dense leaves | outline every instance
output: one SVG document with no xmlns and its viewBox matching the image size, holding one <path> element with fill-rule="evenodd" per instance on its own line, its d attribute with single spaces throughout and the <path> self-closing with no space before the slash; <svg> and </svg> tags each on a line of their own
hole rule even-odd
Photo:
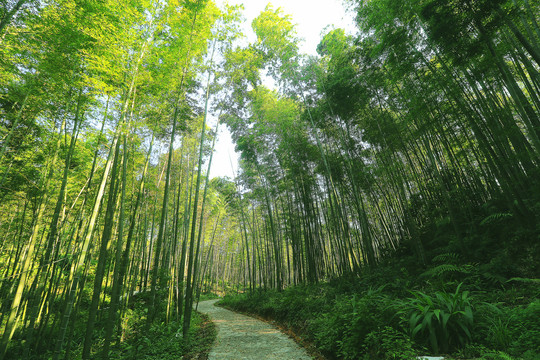
<svg viewBox="0 0 540 360">
<path fill-rule="evenodd" d="M 202 275 L 196 268 L 203 253 L 186 244 L 190 234 L 189 220 L 202 224 L 195 232 L 212 237 L 212 246 L 218 249 L 230 246 L 224 235 L 238 232 L 236 222 L 214 210 L 220 205 L 218 187 L 210 183 L 206 210 L 190 200 L 195 192 L 194 169 L 199 158 L 197 186 L 208 171 L 201 172 L 202 164 L 212 150 L 213 133 L 200 121 L 208 115 L 199 94 L 202 78 L 215 78 L 214 62 L 207 50 L 213 40 L 220 41 L 220 50 L 236 36 L 237 8 L 220 9 L 208 1 L 184 1 L 156 2 L 143 0 L 112 2 L 63 1 L 34 4 L 7 2 L 9 14 L 1 12 L 0 111 L 2 142 L 0 152 L 2 231 L 0 287 L 2 340 L 0 348 L 0 358 L 121 357 L 121 353 L 142 355 L 141 347 L 147 347 L 140 334 L 166 338 L 166 346 L 156 348 L 156 357 L 180 356 L 186 353 L 191 331 L 191 316 L 184 316 L 183 294 L 176 291 L 179 284 L 198 289 Z M 184 325 L 184 339 L 169 347 L 170 337 L 177 339 L 175 326 Z M 213 96 L 215 86 L 209 82 L 205 88 Z M 224 234 L 214 243 L 217 227 Z M 188 298 L 185 305 L 190 311 L 193 300 Z M 207 272 L 212 276 L 221 263 Z M 137 294 L 149 295 L 140 300 Z"/>
<path fill-rule="evenodd" d="M 389 316 L 395 304 L 382 289 L 334 292 L 333 305 L 311 320 L 320 297 L 303 313 L 303 295 L 284 292 L 285 302 L 293 310 L 283 318 L 300 316 L 313 330 L 313 338 L 325 352 L 342 358 L 389 357 L 413 353 L 421 343 L 435 352 L 471 351 L 478 345 L 497 351 L 522 347 L 534 355 L 537 323 L 522 314 L 537 313 L 535 292 L 518 308 L 509 303 L 502 308 L 522 320 L 524 333 L 504 322 L 485 324 L 489 308 L 473 307 L 466 291 L 501 291 L 516 283 L 536 283 L 540 269 L 540 182 L 540 35 L 538 2 L 526 0 L 401 0 L 347 1 L 355 11 L 358 31 L 354 36 L 333 28 L 321 37 L 317 56 L 300 55 L 298 38 L 291 17 L 269 5 L 251 24 L 257 40 L 239 45 L 239 7 L 217 8 L 211 0 L 27 2 L 1 1 L 0 24 L 0 225 L 3 240 L 0 249 L 0 326 L 3 331 L 0 355 L 65 357 L 80 353 L 82 358 L 104 357 L 123 344 L 122 325 L 129 317 L 131 295 L 145 293 L 144 327 L 154 330 L 157 323 L 182 322 L 184 337 L 189 334 L 192 303 L 202 292 L 276 289 L 276 300 L 288 286 L 380 276 L 407 304 L 398 310 L 404 319 Z M 227 125 L 240 155 L 240 170 L 235 179 L 207 179 L 217 129 L 208 128 L 214 117 Z M 479 332 L 488 337 L 475 346 Z M 414 285 L 413 298 L 404 290 Z"/>
</svg>

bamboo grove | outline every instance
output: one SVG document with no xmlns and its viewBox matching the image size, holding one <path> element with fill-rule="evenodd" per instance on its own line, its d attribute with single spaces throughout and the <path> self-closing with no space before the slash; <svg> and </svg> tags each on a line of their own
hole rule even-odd
<svg viewBox="0 0 540 360">
<path fill-rule="evenodd" d="M 298 41 L 290 18 L 269 6 L 252 24 L 258 40 L 249 46 L 237 48 L 226 56 L 232 72 L 229 88 L 234 100 L 226 118 L 241 156 L 242 172 L 237 180 L 251 206 L 244 215 L 245 245 L 243 266 L 249 285 L 274 288 L 354 274 L 369 274 L 369 269 L 400 254 L 414 256 L 419 264 L 434 264 L 446 254 L 453 254 L 461 264 L 488 278 L 537 275 L 540 250 L 538 242 L 538 188 L 539 64 L 538 1 L 391 1 L 348 1 L 356 13 L 358 35 L 346 35 L 342 29 L 329 30 L 318 46 L 319 57 L 308 57 L 298 53 Z M 272 77 L 280 91 L 267 90 L 263 74 Z"/>
<path fill-rule="evenodd" d="M 122 341 L 131 298 L 144 295 L 148 326 L 182 318 L 184 337 L 189 330 L 192 306 L 199 292 L 284 288 L 290 285 L 317 282 L 347 275 L 363 276 L 380 263 L 404 254 L 413 254 L 420 265 L 435 262 L 439 254 L 453 253 L 486 276 L 529 276 L 538 275 L 540 115 L 540 2 L 528 0 L 391 0 L 346 1 L 356 16 L 358 32 L 353 36 L 338 28 L 327 31 L 318 47 L 318 56 L 302 55 L 291 18 L 270 5 L 251 24 L 258 39 L 252 44 L 239 43 L 240 8 L 220 8 L 207 0 L 131 1 L 60 0 L 44 3 L 6 0 L 0 23 L 0 112 L 2 139 L 0 154 L 0 297 L 1 359 L 24 342 L 24 357 L 37 356 L 46 348 L 51 358 L 108 356 L 109 347 Z M 220 121 L 228 127 L 241 157 L 239 173 L 235 179 L 208 177 Z M 210 128 L 210 117 L 219 119 L 216 128 Z M 264 86 L 273 81 L 276 91 Z"/>
<path fill-rule="evenodd" d="M 237 10 L 233 8 L 219 9 L 209 1 L 140 1 L 100 2 L 92 1 L 24 2 L 11 3 L 13 14 L 2 14 L 1 47 L 1 111 L 3 138 L 1 150 L 2 176 L 1 317 L 2 337 L 0 358 L 44 356 L 55 358 L 108 358 L 110 346 L 122 341 L 130 298 L 139 295 L 146 298 L 148 327 L 182 317 L 184 337 L 189 331 L 195 289 L 199 289 L 201 270 L 198 259 L 203 257 L 206 242 L 213 242 L 217 259 L 234 242 L 238 226 L 226 209 L 227 205 L 219 196 L 219 181 L 209 182 L 208 173 L 217 130 L 207 126 L 208 100 L 216 94 L 217 60 L 236 36 Z M 217 282 L 216 273 L 205 272 Z"/>
</svg>

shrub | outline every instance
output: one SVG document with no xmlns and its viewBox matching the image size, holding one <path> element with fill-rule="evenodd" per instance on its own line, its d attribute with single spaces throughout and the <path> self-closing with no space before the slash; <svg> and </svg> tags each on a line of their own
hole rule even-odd
<svg viewBox="0 0 540 360">
<path fill-rule="evenodd" d="M 343 314 L 339 314 L 334 312 L 323 313 L 309 321 L 309 330 L 312 335 L 317 348 L 326 355 L 337 354 L 338 350 L 338 341 L 342 338 L 345 318 L 344 318 Z"/>
<path fill-rule="evenodd" d="M 535 357 L 540 359 L 540 300 L 536 300 L 531 303 L 525 308 L 517 308 L 515 315 L 516 321 L 518 325 L 517 330 L 515 335 L 516 341 L 512 343 L 511 350 L 512 353 L 521 354 L 527 350 L 531 353 L 535 353 L 539 356 Z"/>
<path fill-rule="evenodd" d="M 412 338 L 418 338 L 429 339 L 429 344 L 434 353 L 446 352 L 465 346 L 471 339 L 471 331 L 473 323 L 473 311 L 467 291 L 460 292 L 461 283 L 454 293 L 438 292 L 433 296 L 417 291 L 412 293 L 414 297 L 409 299 L 402 304 L 403 308 L 400 314 L 404 315 Z"/>
<path fill-rule="evenodd" d="M 374 290 L 370 289 L 362 294 L 342 295 L 331 301 L 326 297 L 328 303 L 324 306 L 321 302 L 325 297 L 316 298 L 312 304 L 306 306 L 313 309 L 311 311 L 315 312 L 314 304 L 318 306 L 319 312 L 308 318 L 308 331 L 318 349 L 330 357 L 342 359 L 360 359 L 365 350 L 363 345 L 368 334 L 376 332 L 384 325 L 398 325 L 397 318 L 393 318 L 394 313 L 391 306 L 393 300 L 382 294 L 383 286 Z M 307 300 L 308 304 L 313 300 Z"/>
<path fill-rule="evenodd" d="M 416 358 L 417 354 L 413 347 L 413 343 L 410 338 L 403 333 L 398 331 L 391 327 L 386 326 L 380 330 L 373 331 L 366 336 L 364 343 L 364 349 L 365 353 L 364 358 L 366 360 L 408 360 Z"/>
<path fill-rule="evenodd" d="M 353 296 L 350 299 L 350 306 L 352 311 L 346 315 L 345 330 L 342 339 L 339 340 L 339 353 L 343 359 L 358 359 L 363 352 L 363 346 L 365 339 L 369 333 L 376 331 L 381 325 L 391 324 L 392 313 L 391 308 L 392 301 L 387 297 L 379 292 L 383 289 L 378 289 L 369 291 L 361 297 Z"/>
<path fill-rule="evenodd" d="M 502 350 L 506 350 L 510 345 L 513 339 L 513 335 L 516 317 L 513 314 L 511 309 L 494 304 L 488 303 L 483 303 L 478 306 L 476 313 L 476 322 L 474 334 L 474 340 L 483 344 L 493 349 Z"/>
<path fill-rule="evenodd" d="M 472 358 L 480 360 L 514 360 L 511 356 L 503 352 L 489 349 L 482 345 L 476 344 L 467 344 L 464 348 L 459 351 L 456 358 L 461 359 L 472 359 Z"/>
<path fill-rule="evenodd" d="M 513 358 L 507 354 L 501 351 L 496 351 L 498 352 L 489 352 L 485 354 L 484 353 L 480 359 L 481 360 L 513 360 Z"/>
</svg>

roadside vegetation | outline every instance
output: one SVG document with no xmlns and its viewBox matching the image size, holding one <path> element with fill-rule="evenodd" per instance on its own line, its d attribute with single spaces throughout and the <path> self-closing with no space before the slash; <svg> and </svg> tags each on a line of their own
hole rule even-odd
<svg viewBox="0 0 540 360">
<path fill-rule="evenodd" d="M 229 294 L 217 304 L 234 310 L 260 316 L 268 320 L 274 320 L 292 331 L 306 346 L 312 345 L 328 359 L 371 359 L 376 360 L 399 359 L 408 360 L 420 355 L 443 355 L 448 359 L 532 360 L 540 359 L 540 289 L 538 281 L 514 279 L 488 285 L 482 278 L 477 269 L 471 269 L 468 275 L 451 272 L 440 274 L 435 278 L 416 266 L 405 268 L 402 260 L 394 258 L 371 272 L 312 285 L 299 285 L 282 291 L 261 289 L 241 294 Z"/>
<path fill-rule="evenodd" d="M 122 316 L 122 320 L 118 327 L 119 344 L 111 347 L 107 356 L 100 354 L 111 359 L 171 360 L 184 359 L 206 359 L 216 336 L 215 326 L 206 315 L 195 312 L 187 337 L 183 336 L 182 329 L 183 323 L 177 318 L 167 320 L 163 315 L 148 327 L 147 320 L 147 305 L 151 293 L 142 293 L 136 295 L 131 299 Z M 14 359 L 52 359 L 55 355 L 54 342 L 41 344 L 39 355 L 30 355 L 25 343 L 14 344 L 10 349 L 9 358 Z M 72 347 L 68 350 L 73 359 L 81 358 L 83 349 L 83 341 L 86 329 L 84 320 L 88 316 L 86 311 L 81 311 L 78 315 L 82 318 L 74 327 L 70 329 L 69 338 Z M 96 326 L 96 347 L 100 347 L 108 323 L 99 317 Z M 48 329 L 49 336 L 53 338 L 59 334 L 59 329 Z M 165 314 L 164 309 L 160 309 L 160 314 Z M 160 291 L 160 297 L 166 294 Z M 166 305 L 166 300 L 160 302 Z"/>
</svg>

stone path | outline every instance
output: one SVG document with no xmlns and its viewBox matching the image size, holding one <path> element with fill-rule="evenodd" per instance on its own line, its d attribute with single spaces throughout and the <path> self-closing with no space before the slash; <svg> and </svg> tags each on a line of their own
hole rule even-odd
<svg viewBox="0 0 540 360">
<path fill-rule="evenodd" d="M 256 319 L 236 313 L 213 305 L 218 300 L 209 300 L 198 303 L 198 311 L 208 314 L 217 327 L 217 335 L 216 342 L 209 355 L 208 360 L 263 360 L 267 359 L 272 360 L 310 360 L 312 359 L 303 348 L 298 345 L 290 338 L 271 325 Z"/>
</svg>

